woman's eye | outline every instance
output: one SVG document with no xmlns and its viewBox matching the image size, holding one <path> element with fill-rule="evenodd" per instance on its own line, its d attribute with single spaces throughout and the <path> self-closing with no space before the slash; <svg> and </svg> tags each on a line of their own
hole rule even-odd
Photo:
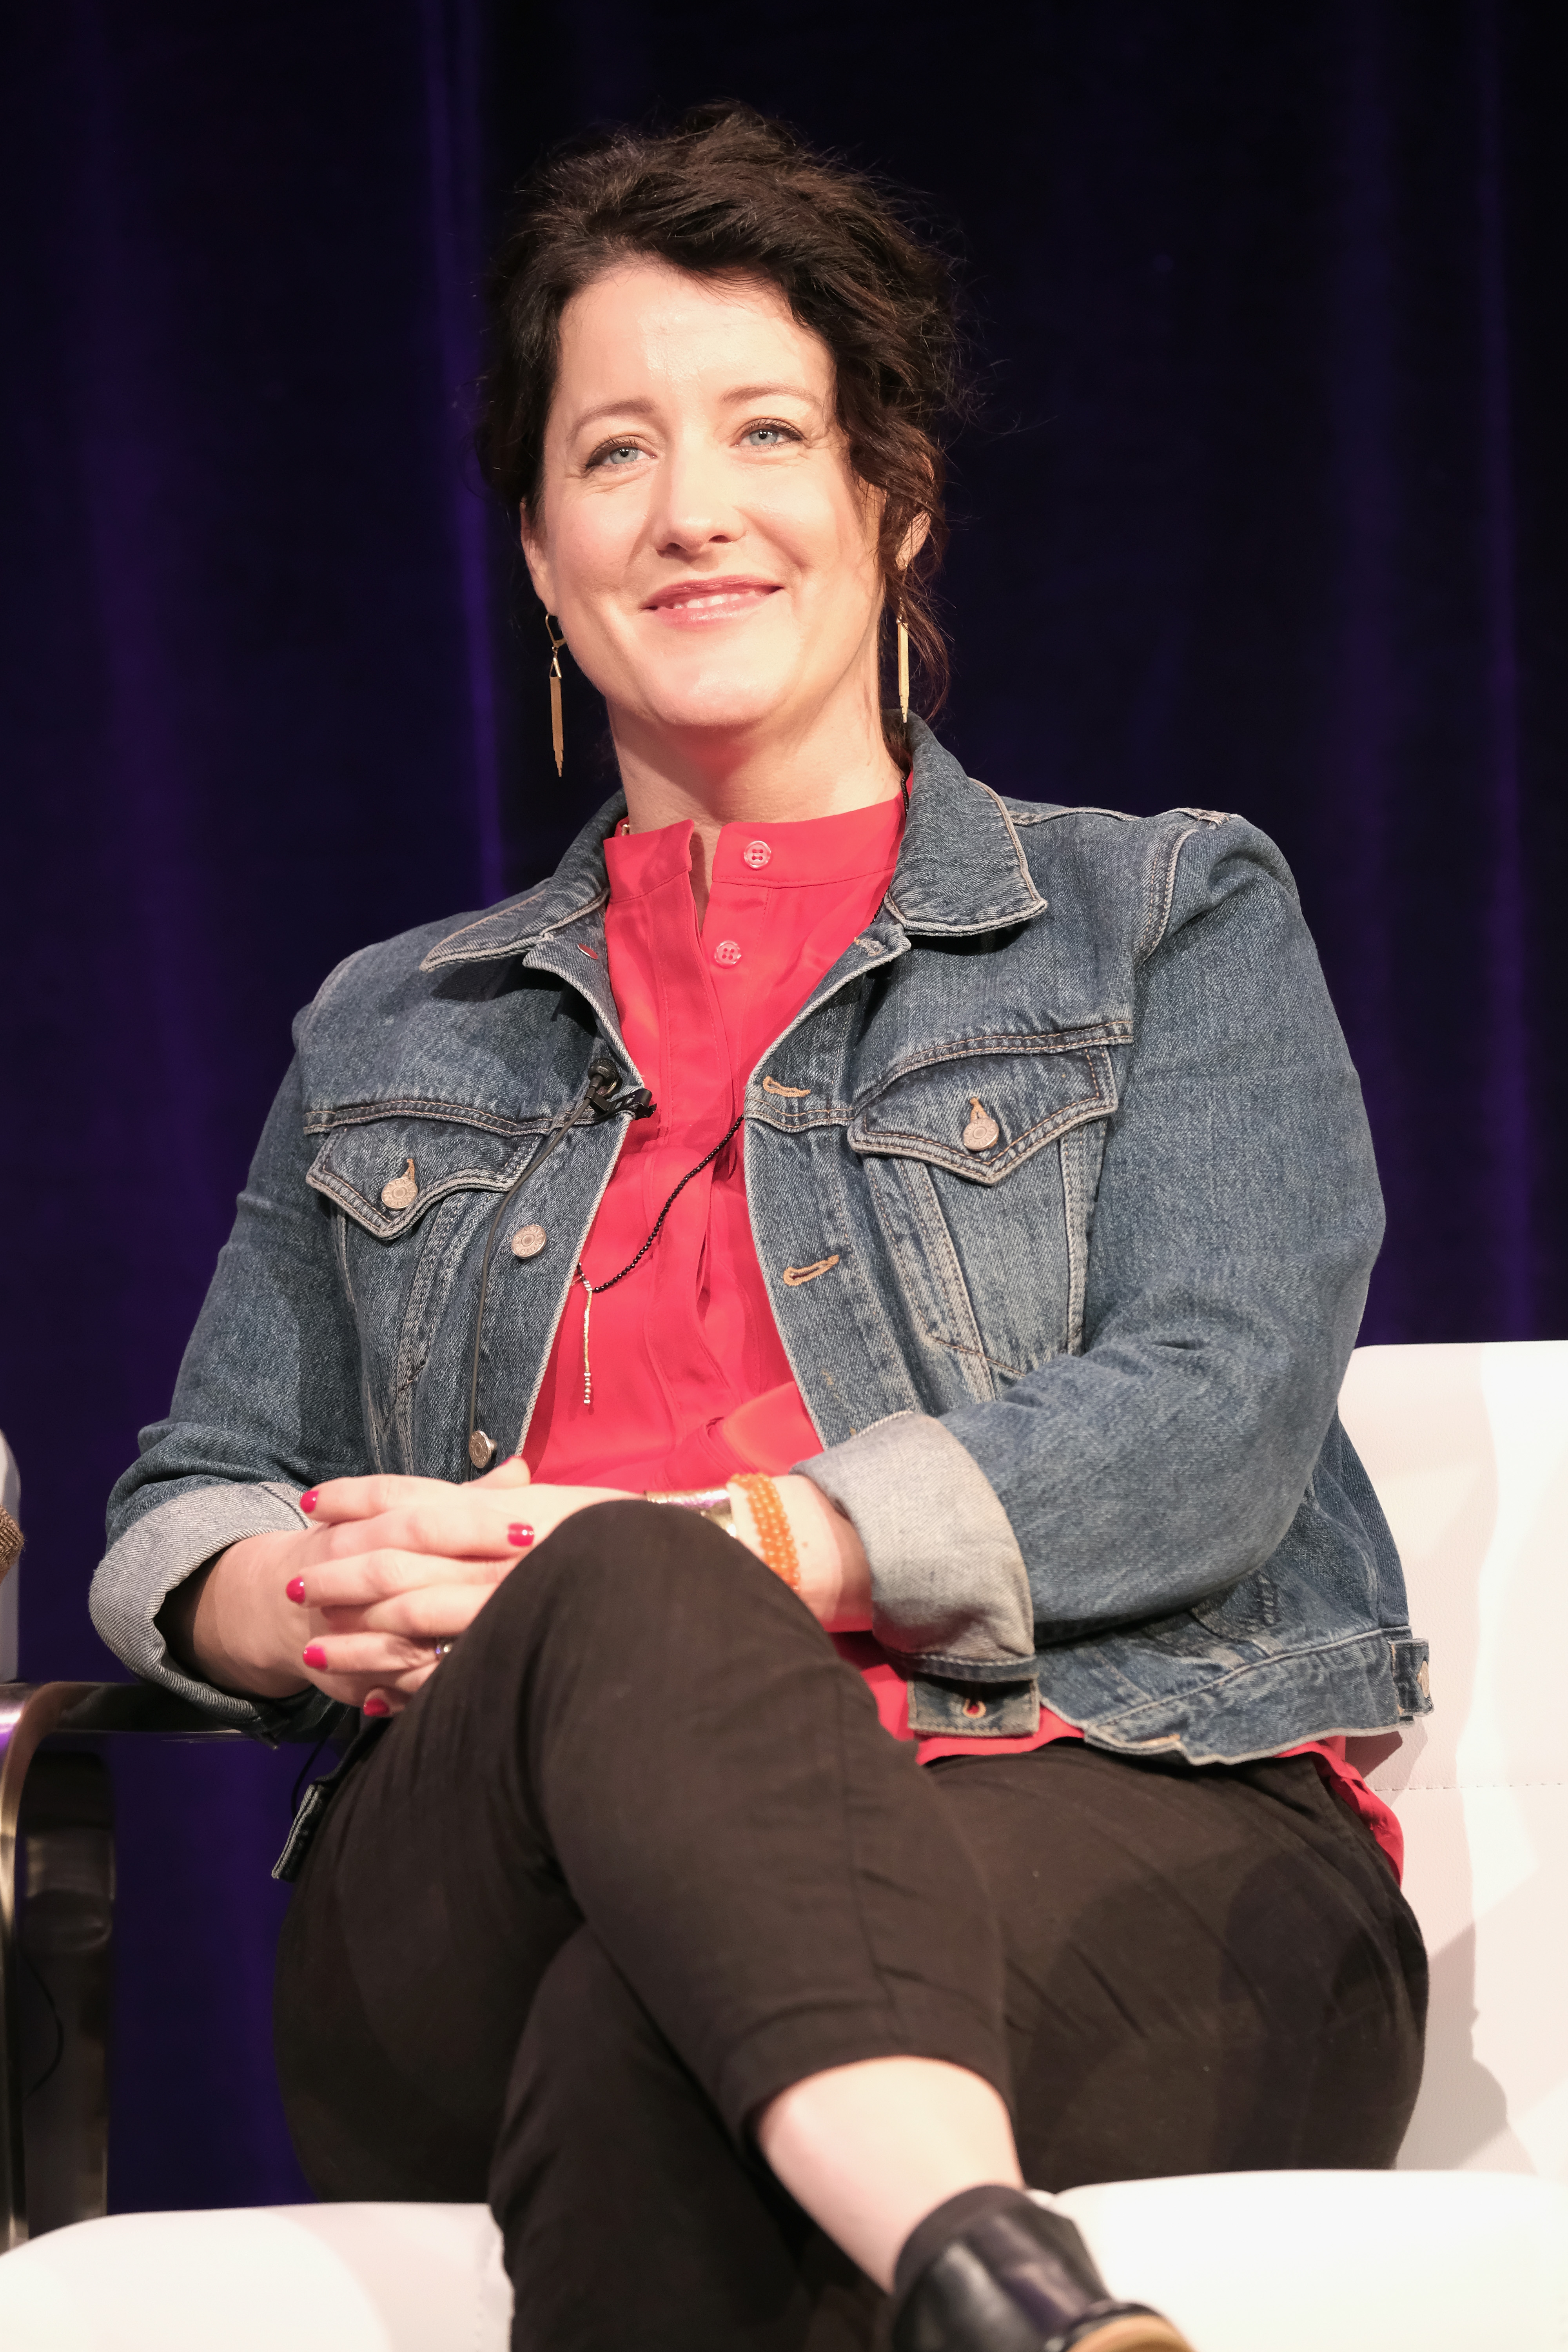
<svg viewBox="0 0 1568 2352">
<path fill-rule="evenodd" d="M 619 467 L 643 455 L 640 446 L 628 441 L 607 445 L 594 453 L 588 462 L 588 470 L 603 466 Z"/>
<path fill-rule="evenodd" d="M 742 437 L 744 445 L 756 447 L 772 447 L 784 446 L 799 437 L 791 428 L 779 424 L 768 423 L 756 425 L 747 429 Z"/>
</svg>

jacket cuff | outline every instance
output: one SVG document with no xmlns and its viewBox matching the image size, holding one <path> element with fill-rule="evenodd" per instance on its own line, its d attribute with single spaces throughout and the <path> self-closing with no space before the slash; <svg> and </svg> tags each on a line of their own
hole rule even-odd
<svg viewBox="0 0 1568 2352">
<path fill-rule="evenodd" d="M 1033 1674 L 1036 1651 L 1032 1601 L 1025 1563 L 1005 1511 L 977 1461 L 940 1420 L 910 1412 L 892 1416 L 816 1456 L 794 1465 L 852 1519 L 868 1556 L 872 1584 L 873 1633 L 889 1654 L 926 1675 L 973 1681 L 1016 1680 Z"/>
<path fill-rule="evenodd" d="M 205 1708 L 216 1720 L 272 1739 L 334 1720 L 337 1705 L 314 1688 L 289 1699 L 250 1701 L 225 1692 L 191 1675 L 174 1661 L 155 1621 L 171 1592 L 229 1546 L 251 1535 L 295 1530 L 310 1525 L 284 1484 L 225 1484 L 192 1487 L 143 1512 L 110 1549 L 95 1573 L 89 1601 L 93 1623 L 101 1639 L 137 1675 Z"/>
</svg>

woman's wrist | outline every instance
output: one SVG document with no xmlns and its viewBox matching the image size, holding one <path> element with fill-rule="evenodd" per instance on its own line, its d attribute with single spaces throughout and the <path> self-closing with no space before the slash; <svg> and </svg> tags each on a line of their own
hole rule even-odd
<svg viewBox="0 0 1568 2352">
<path fill-rule="evenodd" d="M 195 1572 L 167 1597 L 156 1621 L 177 1666 L 214 1686 L 247 1697 L 279 1698 L 293 1696 L 308 1687 L 308 1678 L 300 1671 L 300 1612 L 287 1601 L 286 1590 L 298 1536 L 279 1532 L 244 1538 Z"/>
<path fill-rule="evenodd" d="M 871 1592 L 868 1563 L 854 1525 L 809 1478 L 793 1474 L 770 1480 L 784 1510 L 796 1557 L 799 1597 L 827 1631 L 868 1631 L 871 1622 Z M 751 1495 L 743 1486 L 731 1482 L 730 1491 L 737 1534 L 760 1559 L 768 1559 L 768 1549 Z"/>
</svg>

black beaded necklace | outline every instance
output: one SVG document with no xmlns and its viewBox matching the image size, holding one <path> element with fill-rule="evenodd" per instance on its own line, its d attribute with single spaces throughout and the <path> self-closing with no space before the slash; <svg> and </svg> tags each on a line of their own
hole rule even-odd
<svg viewBox="0 0 1568 2352">
<path fill-rule="evenodd" d="M 586 1293 L 583 1335 L 584 1375 L 584 1405 L 592 1404 L 592 1380 L 589 1347 L 589 1329 L 593 1297 L 618 1285 L 631 1274 L 655 1244 L 669 1211 L 683 1189 L 715 1160 L 737 1132 L 745 1114 L 738 1113 L 726 1132 L 706 1155 L 679 1180 L 662 1207 L 649 1233 L 637 1253 L 618 1273 L 597 1285 L 590 1284 L 579 1259 L 573 1279 L 581 1284 Z"/>
</svg>

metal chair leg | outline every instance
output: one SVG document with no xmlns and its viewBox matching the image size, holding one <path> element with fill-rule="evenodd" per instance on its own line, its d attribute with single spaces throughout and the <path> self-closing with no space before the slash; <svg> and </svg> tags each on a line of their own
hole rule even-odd
<svg viewBox="0 0 1568 2352">
<path fill-rule="evenodd" d="M 27 2217 L 22 2036 L 16 1906 L 17 1840 L 24 1790 L 36 1751 L 74 1705 L 88 1698 L 97 1686 L 77 1682 L 0 1686 L 0 2252 L 24 2243 L 27 2234 Z"/>
</svg>

